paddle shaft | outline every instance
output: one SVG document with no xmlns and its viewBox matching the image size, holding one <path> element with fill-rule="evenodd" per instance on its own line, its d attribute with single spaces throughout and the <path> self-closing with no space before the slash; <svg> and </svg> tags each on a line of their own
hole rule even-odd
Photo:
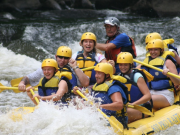
<svg viewBox="0 0 180 135">
<path fill-rule="evenodd" d="M 114 122 L 115 121 L 113 121 L 103 112 L 98 108 L 96 109 L 109 121 L 112 125 L 113 123 L 114 128 L 115 127 L 122 132 L 123 132 L 122 129 L 117 126 Z M 87 97 L 82 94 L 79 90 L 75 91 L 83 98 L 87 101 L 88 101 Z M 94 105 L 92 104 L 94 103 L 90 102 L 91 105 Z"/>
<path fill-rule="evenodd" d="M 34 97 L 35 94 L 33 90 L 31 88 L 30 90 L 31 93 Z M 35 97 L 35 100 L 38 105 L 39 103 L 39 101 L 37 97 Z"/>
<path fill-rule="evenodd" d="M 82 71 L 86 71 L 91 70 L 95 68 L 95 66 L 90 67 L 81 69 Z"/>
<path fill-rule="evenodd" d="M 12 87 L 0 86 L 0 89 L 9 90 L 7 89 L 14 90 L 19 90 L 18 87 Z M 35 92 L 36 91 L 39 89 L 35 88 Z"/>
<path fill-rule="evenodd" d="M 145 66 L 149 67 L 150 68 L 154 69 L 158 71 L 163 72 L 163 70 L 148 64 L 137 60 L 135 59 L 133 59 L 133 61 Z M 169 72 L 167 74 L 169 75 L 177 78 L 180 79 L 180 76 L 177 75 Z"/>
</svg>

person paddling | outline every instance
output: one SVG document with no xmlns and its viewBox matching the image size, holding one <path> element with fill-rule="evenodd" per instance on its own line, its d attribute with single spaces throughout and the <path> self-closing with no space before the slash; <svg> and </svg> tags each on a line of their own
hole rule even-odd
<svg viewBox="0 0 180 135">
<path fill-rule="evenodd" d="M 73 86 L 80 86 L 87 87 L 89 84 L 89 78 L 83 73 L 81 69 L 77 68 L 77 64 L 75 60 L 71 59 L 72 53 L 72 49 L 66 46 L 60 46 L 57 50 L 57 52 L 55 56 L 58 64 L 58 70 L 57 74 L 58 74 L 65 71 L 68 72 L 72 73 L 72 79 L 70 81 Z M 19 84 L 18 87 L 20 91 L 26 91 L 26 85 L 29 84 L 32 86 L 36 86 L 39 82 L 42 77 L 44 76 L 43 73 L 42 68 L 40 68 L 38 69 L 32 73 L 31 73 L 24 77 L 23 78 Z"/>
<path fill-rule="evenodd" d="M 148 56 L 144 59 L 144 63 L 163 69 L 163 73 L 154 69 L 149 68 L 141 65 L 141 68 L 144 69 L 150 73 L 154 76 L 154 80 L 148 83 L 149 88 L 152 96 L 153 104 L 153 108 L 158 110 L 159 109 L 172 105 L 174 102 L 174 85 L 176 85 L 180 84 L 180 80 L 174 77 L 167 75 L 168 71 L 177 75 L 178 74 L 177 72 L 176 65 L 175 67 L 176 62 L 169 53 L 166 52 L 168 51 L 164 51 L 164 45 L 162 40 L 160 39 L 155 39 L 148 42 L 147 47 L 148 50 L 150 54 L 150 56 Z"/>
<path fill-rule="evenodd" d="M 118 75 L 125 77 L 128 81 L 124 84 L 126 85 L 128 89 L 129 99 L 129 104 L 132 105 L 140 105 L 144 107 L 145 107 L 151 111 L 152 111 L 152 104 L 151 95 L 148 87 L 146 83 L 148 81 L 146 76 L 143 71 L 137 69 L 133 69 L 133 56 L 128 52 L 122 52 L 118 55 L 117 60 L 117 62 L 121 71 L 122 72 Z M 148 117 L 148 115 L 145 115 L 139 111 L 131 108 L 127 108 L 128 118 L 128 123 L 132 122 L 145 117 Z"/>
<path fill-rule="evenodd" d="M 42 63 L 41 67 L 44 75 L 43 79 L 42 77 L 41 79 L 38 86 L 38 94 L 36 94 L 33 96 L 30 91 L 30 89 L 35 89 L 31 86 L 26 89 L 27 93 L 27 94 L 36 105 L 37 105 L 36 100 L 35 102 L 35 97 L 36 97 L 41 100 L 45 101 L 49 101 L 52 100 L 56 102 L 60 101 L 61 99 L 62 103 L 67 103 L 68 99 L 69 98 L 70 98 L 72 86 L 70 82 L 69 81 L 72 77 L 70 73 L 66 72 L 67 73 L 63 76 L 61 76 L 55 75 L 58 70 L 58 65 L 56 61 L 57 60 L 51 59 L 45 59 Z M 66 77 L 69 76 L 66 74 L 70 74 L 70 78 Z"/>
<path fill-rule="evenodd" d="M 164 39 L 163 41 L 164 47 L 164 51 L 167 51 L 167 53 L 171 54 L 176 61 L 177 62 L 176 67 L 178 71 L 179 76 L 180 74 L 180 58 L 178 53 L 177 48 L 172 45 L 174 43 L 174 39 L 172 38 L 170 39 Z M 151 33 L 146 36 L 145 40 L 146 46 L 148 43 L 149 42 L 154 39 L 162 39 L 161 35 L 159 33 L 155 32 L 154 32 L 152 33 Z M 180 90 L 180 85 L 176 85 L 175 87 L 177 91 Z M 150 55 L 148 51 L 147 46 L 146 47 L 147 52 L 146 55 L 148 56 Z"/>
<path fill-rule="evenodd" d="M 128 99 L 127 90 L 126 86 L 119 81 L 120 80 L 115 79 L 115 76 L 113 76 L 113 68 L 111 64 L 107 63 L 98 63 L 95 68 L 94 70 L 96 71 L 95 78 L 96 76 L 96 84 L 93 86 L 91 94 L 92 95 L 96 98 L 100 98 L 101 99 L 101 103 L 100 107 L 104 113 L 110 116 L 115 116 L 117 120 L 118 120 L 123 124 L 126 129 L 127 127 L 127 122 L 128 118 L 127 117 L 126 106 L 123 106 L 127 103 Z M 80 89 L 76 87 L 74 87 L 73 91 L 76 95 L 76 90 Z"/>
</svg>

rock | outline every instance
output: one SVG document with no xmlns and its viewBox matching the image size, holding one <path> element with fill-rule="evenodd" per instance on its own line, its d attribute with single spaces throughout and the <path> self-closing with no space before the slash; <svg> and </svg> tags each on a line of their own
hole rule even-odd
<svg viewBox="0 0 180 135">
<path fill-rule="evenodd" d="M 42 8 L 48 9 L 61 10 L 62 10 L 61 6 L 54 0 L 39 0 L 42 5 Z"/>
<path fill-rule="evenodd" d="M 11 5 L 11 7 L 16 7 L 16 8 L 21 10 L 22 9 L 38 9 L 41 5 L 39 1 L 40 0 L 5 0 L 1 2 L 0 1 L 0 5 L 3 4 L 7 5 Z"/>
<path fill-rule="evenodd" d="M 82 0 L 82 8 L 87 9 L 95 9 L 95 5 L 93 4 L 88 0 Z"/>
<path fill-rule="evenodd" d="M 126 10 L 128 9 L 130 12 L 135 13 L 142 15 L 153 17 L 164 17 L 171 16 L 169 17 L 175 16 L 179 16 L 180 14 L 180 1 L 178 0 L 172 0 L 174 1 L 170 0 L 139 0 L 137 3 L 132 6 L 131 6 L 128 8 Z"/>
</svg>

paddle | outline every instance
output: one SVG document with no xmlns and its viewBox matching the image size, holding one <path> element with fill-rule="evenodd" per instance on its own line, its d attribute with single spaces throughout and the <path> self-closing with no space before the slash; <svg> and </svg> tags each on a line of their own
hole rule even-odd
<svg viewBox="0 0 180 135">
<path fill-rule="evenodd" d="M 31 88 L 30 90 L 31 93 L 34 97 L 35 94 L 33 90 Z M 35 97 L 35 100 L 38 106 L 39 102 L 39 101 L 37 97 Z"/>
<path fill-rule="evenodd" d="M 123 125 L 113 116 L 109 117 L 103 112 L 98 108 L 97 109 L 110 123 L 110 124 L 113 128 L 116 133 L 120 131 L 121 132 L 123 133 Z M 88 101 L 87 97 L 82 94 L 79 90 L 75 91 L 83 98 L 87 101 Z M 94 103 L 90 102 L 91 105 L 94 105 L 92 104 Z"/>
<path fill-rule="evenodd" d="M 23 119 L 23 115 L 31 113 L 35 110 L 35 107 L 18 107 L 20 108 L 16 108 L 15 111 L 14 109 L 11 115 L 10 116 L 11 119 L 16 122 L 18 121 L 22 121 Z M 35 100 L 38 105 L 39 103 L 39 101 L 37 97 L 35 97 Z M 33 96 L 34 94 L 34 92 L 31 88 L 30 91 Z M 23 109 L 23 113 L 22 111 Z"/>
<path fill-rule="evenodd" d="M 14 87 L 18 87 L 18 86 L 21 81 L 23 77 L 19 77 L 21 78 L 12 79 L 10 83 L 12 84 L 10 85 Z M 90 67 L 86 68 L 80 70 L 85 71 L 91 70 L 95 68 L 95 66 L 91 66 L 93 67 Z M 29 86 L 30 86 L 30 85 L 29 84 Z"/>
<path fill-rule="evenodd" d="M 132 108 L 138 110 L 143 113 L 147 115 L 154 116 L 154 115 L 151 111 L 144 107 L 137 105 L 127 105 L 127 107 Z"/>
<path fill-rule="evenodd" d="M 163 72 L 163 70 L 156 67 L 143 62 L 139 61 L 135 59 L 133 59 L 133 61 L 145 66 L 146 66 L 150 68 L 154 69 L 158 71 Z M 177 75 L 170 72 L 166 73 L 169 75 L 177 78 L 180 79 L 180 76 Z"/>
<path fill-rule="evenodd" d="M 12 90 L 16 93 L 22 92 L 23 91 L 19 91 L 18 87 L 10 87 L 4 86 L 4 85 L 0 83 L 0 93 L 5 90 Z M 36 91 L 39 89 L 35 88 Z"/>
<path fill-rule="evenodd" d="M 95 66 L 90 67 L 81 69 L 82 71 L 86 71 L 91 70 L 95 68 Z"/>
</svg>

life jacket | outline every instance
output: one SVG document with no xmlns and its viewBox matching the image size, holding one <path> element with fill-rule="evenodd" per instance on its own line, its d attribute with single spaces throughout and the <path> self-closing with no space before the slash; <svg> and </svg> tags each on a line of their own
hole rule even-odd
<svg viewBox="0 0 180 135">
<path fill-rule="evenodd" d="M 95 60 L 96 53 L 92 52 L 94 53 L 89 53 L 87 57 L 85 58 L 83 54 L 83 51 L 79 51 L 76 58 L 77 64 L 80 69 L 91 67 L 97 65 L 98 62 Z M 84 72 L 90 79 L 90 85 L 94 84 L 96 83 L 95 74 L 94 68 L 93 70 L 85 71 Z"/>
<path fill-rule="evenodd" d="M 164 47 L 164 51 L 169 51 L 169 49 L 174 49 L 178 54 L 177 49 L 178 48 L 176 48 L 170 44 L 173 44 L 174 43 L 174 39 L 172 38 L 170 39 L 164 39 L 163 41 Z M 172 46 L 174 48 L 169 47 Z"/>
<path fill-rule="evenodd" d="M 126 102 L 125 100 L 123 100 L 123 104 L 126 104 L 128 101 L 128 92 L 126 86 L 120 82 L 115 80 L 115 81 L 113 80 L 109 80 L 111 81 L 105 81 L 104 83 L 97 85 L 97 83 L 93 86 L 91 94 L 96 96 L 94 97 L 99 97 L 103 100 L 102 103 L 103 104 L 113 103 L 112 102 L 112 101 L 109 97 L 107 93 L 108 91 L 111 86 L 116 84 L 120 86 L 123 90 L 126 96 L 127 97 L 123 97 L 123 99 L 126 98 Z M 127 127 L 126 123 L 124 119 L 127 115 L 127 108 L 125 105 L 123 109 L 118 111 L 115 111 L 103 109 L 101 110 L 107 114 L 107 115 L 114 116 L 126 127 Z"/>
<path fill-rule="evenodd" d="M 45 77 L 41 78 L 41 79 L 38 86 L 38 94 L 41 96 L 49 96 L 56 93 L 58 89 L 58 85 L 61 79 L 65 80 L 66 82 L 69 81 L 66 77 L 63 76 L 60 80 L 59 76 L 54 75 L 51 79 L 47 80 Z M 71 91 L 72 88 L 70 83 L 69 85 L 67 82 L 68 88 L 68 92 L 64 94 L 62 98 L 61 99 L 62 103 L 65 103 L 70 99 Z M 59 102 L 58 100 L 56 103 Z"/>
<path fill-rule="evenodd" d="M 77 86 L 77 79 L 75 74 L 73 74 L 73 73 L 70 66 L 69 65 L 65 65 L 63 68 L 59 68 L 57 73 L 56 74 L 58 77 L 60 73 L 63 72 L 67 72 L 71 73 L 72 77 L 72 78 L 73 79 L 69 80 L 72 85 L 72 88 L 76 86 Z"/>
<path fill-rule="evenodd" d="M 45 77 L 41 78 L 41 79 L 38 85 L 38 92 L 40 96 L 48 96 L 53 94 L 57 92 L 58 88 L 58 85 L 60 80 L 58 76 L 54 76 L 50 79 L 48 81 Z"/>
<path fill-rule="evenodd" d="M 134 41 L 130 36 L 129 39 L 132 45 L 127 47 L 123 47 L 111 49 L 112 50 L 105 51 L 105 56 L 107 60 L 114 60 L 116 64 L 117 56 L 120 52 L 130 52 L 133 56 L 133 58 L 136 58 L 137 54 L 136 55 L 136 50 Z M 121 34 L 122 33 L 119 33 L 117 34 L 114 36 L 110 38 L 105 42 L 108 43 L 116 38 L 117 35 Z"/>
<path fill-rule="evenodd" d="M 162 72 L 156 70 L 142 65 L 141 68 L 146 70 L 154 76 L 154 77 L 153 81 L 149 82 L 148 85 L 149 89 L 156 90 L 156 91 L 160 91 L 166 89 L 171 90 L 169 91 L 174 91 L 174 86 L 172 82 L 169 77 L 166 76 L 162 74 Z M 177 63 L 176 62 L 171 55 L 175 53 L 173 53 L 168 51 L 165 51 L 162 55 L 154 59 L 153 59 L 149 56 L 145 58 L 144 63 L 146 63 L 150 65 L 154 66 L 158 68 L 163 69 L 163 67 L 165 63 L 166 60 L 168 59 L 172 60 L 173 63 Z"/>
<path fill-rule="evenodd" d="M 119 75 L 124 77 L 128 80 L 127 81 L 125 84 L 128 89 L 128 94 L 129 102 L 132 103 L 140 99 L 143 95 L 139 88 L 138 87 L 136 82 L 134 82 L 134 77 L 135 73 L 139 73 L 142 74 L 143 77 L 146 83 L 148 83 L 147 80 L 146 75 L 142 71 L 137 69 L 133 69 L 133 70 L 129 75 L 125 75 L 122 73 L 119 74 Z"/>
</svg>

